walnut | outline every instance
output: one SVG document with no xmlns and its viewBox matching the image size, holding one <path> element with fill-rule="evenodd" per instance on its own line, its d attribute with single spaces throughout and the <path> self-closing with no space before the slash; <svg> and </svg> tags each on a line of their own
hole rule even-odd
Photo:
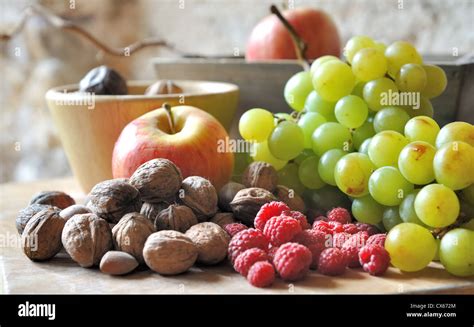
<svg viewBox="0 0 474 327">
<path fill-rule="evenodd" d="M 160 212 L 168 207 L 169 207 L 170 203 L 166 202 L 164 202 L 154 203 L 144 202 L 139 212 L 143 215 L 154 224 L 156 219 L 156 218 Z"/>
<path fill-rule="evenodd" d="M 67 220 L 71 218 L 73 216 L 77 214 L 80 214 L 91 213 L 91 210 L 85 206 L 83 205 L 76 204 L 71 206 L 70 206 L 62 210 L 61 209 L 60 216 L 63 218 Z"/>
<path fill-rule="evenodd" d="M 275 168 L 271 165 L 265 162 L 256 161 L 251 163 L 245 170 L 242 177 L 242 182 L 247 188 L 252 187 L 257 187 L 265 189 L 271 192 L 273 192 L 275 188 L 278 183 L 278 176 Z"/>
<path fill-rule="evenodd" d="M 75 204 L 74 199 L 67 194 L 63 192 L 59 191 L 43 191 L 34 196 L 31 200 L 29 204 L 39 204 L 55 206 L 61 209 L 64 209 L 70 206 Z"/>
<path fill-rule="evenodd" d="M 66 221 L 59 216 L 59 210 L 53 207 L 49 207 L 42 210 L 36 214 L 28 221 L 22 234 L 21 242 L 23 250 L 27 257 L 33 260 L 46 260 L 51 258 L 57 254 L 62 248 L 61 239 L 61 234 Z"/>
<path fill-rule="evenodd" d="M 198 255 L 197 262 L 209 265 L 217 264 L 226 258 L 230 237 L 221 227 L 214 223 L 210 222 L 204 222 L 193 226 L 184 234 L 191 239 L 197 247 L 198 251 Z"/>
<path fill-rule="evenodd" d="M 241 221 L 245 224 L 249 226 L 253 226 L 253 221 L 261 206 L 277 199 L 273 194 L 266 190 L 261 188 L 248 188 L 242 190 L 237 193 L 230 205 L 233 211 L 235 218 Z"/>
<path fill-rule="evenodd" d="M 198 256 L 198 250 L 195 244 L 186 236 L 180 232 L 167 230 L 157 232 L 150 235 L 146 242 L 143 250 L 143 254 L 146 264 L 154 271 L 164 275 L 174 275 L 182 273 L 188 270 L 195 262 Z"/>
<path fill-rule="evenodd" d="M 164 230 L 173 230 L 178 231 L 183 233 L 187 231 L 190 227 L 198 223 L 198 221 L 193 211 L 187 206 L 181 205 L 172 204 L 165 209 L 160 212 L 156 218 L 155 222 L 155 226 L 157 231 Z"/>
<path fill-rule="evenodd" d="M 124 275 L 129 273 L 133 271 L 139 264 L 135 258 L 135 257 L 126 252 L 118 251 L 108 251 L 102 258 L 100 262 L 100 268 L 101 272 L 111 275 Z"/>
<path fill-rule="evenodd" d="M 218 194 L 218 203 L 220 208 L 224 211 L 232 211 L 230 205 L 230 203 L 233 199 L 237 193 L 239 191 L 245 188 L 245 185 L 238 183 L 234 182 L 230 182 L 226 184 L 220 189 L 220 190 Z"/>
<path fill-rule="evenodd" d="M 218 225 L 222 228 L 226 225 L 229 224 L 236 223 L 237 221 L 232 213 L 228 212 L 224 212 L 226 213 L 216 213 L 216 215 L 210 219 L 210 222 L 212 222 Z"/>
<path fill-rule="evenodd" d="M 141 204 L 140 196 L 138 190 L 123 179 L 113 179 L 101 182 L 95 185 L 88 196 L 88 200 L 87 207 L 99 217 L 104 219 L 111 223 L 116 223 L 126 214 L 132 212 L 136 212 L 140 210 Z"/>
<path fill-rule="evenodd" d="M 127 214 L 112 228 L 113 241 L 115 250 L 124 251 L 134 256 L 139 263 L 144 263 L 143 256 L 143 247 L 146 240 L 155 230 L 153 225 L 145 216 L 135 212 Z"/>
<path fill-rule="evenodd" d="M 27 207 L 19 211 L 19 212 L 16 219 L 16 227 L 20 235 L 22 234 L 25 227 L 29 220 L 35 215 L 39 212 L 43 210 L 43 209 L 52 208 L 52 206 L 48 205 L 36 204 L 32 204 Z M 59 213 L 60 209 L 57 207 L 53 207 L 56 208 Z"/>
<path fill-rule="evenodd" d="M 83 267 L 90 267 L 99 264 L 102 257 L 106 252 L 112 249 L 112 232 L 106 220 L 100 218 L 93 213 L 75 215 L 66 222 L 62 234 L 62 242 L 66 252 L 70 255 L 73 260 Z"/>
<path fill-rule="evenodd" d="M 180 169 L 172 162 L 166 159 L 153 159 L 141 165 L 133 174 L 130 178 L 130 184 L 137 188 L 140 193 L 142 200 L 146 202 L 150 202 L 154 203 L 168 200 L 174 197 L 178 191 L 183 180 Z"/>
<path fill-rule="evenodd" d="M 283 202 L 287 204 L 290 208 L 292 210 L 296 211 L 305 212 L 306 209 L 304 201 L 299 195 L 285 186 L 279 184 L 276 188 L 274 193 L 278 200 Z"/>
<path fill-rule="evenodd" d="M 207 179 L 197 176 L 190 176 L 183 180 L 179 196 L 182 203 L 191 208 L 200 222 L 205 221 L 217 212 L 217 204 L 218 200 L 217 193 L 214 187 Z"/>
</svg>

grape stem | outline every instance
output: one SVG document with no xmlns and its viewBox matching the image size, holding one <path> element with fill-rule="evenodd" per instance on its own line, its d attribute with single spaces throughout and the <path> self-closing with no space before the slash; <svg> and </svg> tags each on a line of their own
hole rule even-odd
<svg viewBox="0 0 474 327">
<path fill-rule="evenodd" d="M 171 134 L 175 134 L 176 133 L 173 116 L 171 109 L 171 106 L 167 103 L 165 103 L 161 106 L 164 108 L 167 115 L 168 120 L 170 128 Z"/>
<path fill-rule="evenodd" d="M 293 42 L 297 58 L 300 63 L 305 71 L 310 71 L 310 66 L 309 62 L 306 58 L 305 54 L 307 49 L 307 45 L 304 41 L 298 34 L 292 25 L 283 16 L 279 10 L 275 5 L 271 5 L 270 10 L 272 14 L 275 14 L 289 32 Z"/>
<path fill-rule="evenodd" d="M 436 228 L 432 230 L 432 235 L 437 238 L 439 238 L 441 239 L 446 233 L 455 228 L 459 227 L 465 223 L 467 223 L 470 219 L 466 216 L 461 215 L 458 218 L 454 223 L 446 227 L 442 228 Z"/>
</svg>

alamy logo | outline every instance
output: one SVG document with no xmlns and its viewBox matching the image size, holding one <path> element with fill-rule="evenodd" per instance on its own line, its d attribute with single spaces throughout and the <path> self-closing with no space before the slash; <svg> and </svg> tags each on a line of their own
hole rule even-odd
<svg viewBox="0 0 474 327">
<path fill-rule="evenodd" d="M 23 304 L 19 304 L 18 309 L 18 317 L 46 317 L 50 320 L 55 320 L 55 304 L 35 304 L 27 302 Z"/>
</svg>

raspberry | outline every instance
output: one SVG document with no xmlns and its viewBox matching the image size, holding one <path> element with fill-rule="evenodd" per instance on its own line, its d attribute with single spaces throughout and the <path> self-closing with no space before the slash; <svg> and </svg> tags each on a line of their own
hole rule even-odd
<svg viewBox="0 0 474 327">
<path fill-rule="evenodd" d="M 344 254 L 346 258 L 347 264 L 350 267 L 359 267 L 360 265 L 358 254 L 360 249 L 365 245 L 368 238 L 368 234 L 364 231 L 365 232 L 359 232 L 351 236 L 343 245 L 341 249 Z"/>
<path fill-rule="evenodd" d="M 359 231 L 366 231 L 369 235 L 369 236 L 380 233 L 380 231 L 374 226 L 369 224 L 361 223 L 360 224 L 359 222 L 355 224 Z"/>
<path fill-rule="evenodd" d="M 327 243 L 327 234 L 317 230 L 308 229 L 310 230 L 304 230 L 296 235 L 292 240 L 292 242 L 298 243 L 307 247 L 311 251 L 312 255 L 312 260 L 310 268 L 316 269 L 319 259 L 320 253 L 327 247 L 331 247 Z"/>
<path fill-rule="evenodd" d="M 251 248 L 241 253 L 236 259 L 234 263 L 234 269 L 243 276 L 246 277 L 251 266 L 255 263 L 259 261 L 268 261 L 269 257 L 267 253 L 263 250 L 259 248 Z"/>
<path fill-rule="evenodd" d="M 300 223 L 296 220 L 290 217 L 284 216 L 278 216 L 270 219 L 266 224 L 263 233 L 269 240 L 271 244 L 277 246 L 290 241 L 294 236 L 302 230 Z"/>
<path fill-rule="evenodd" d="M 366 245 L 373 244 L 377 244 L 383 247 L 384 247 L 386 236 L 386 234 L 384 233 L 378 233 L 380 234 L 375 234 L 371 236 L 367 239 Z"/>
<path fill-rule="evenodd" d="M 328 222 L 321 220 L 316 220 L 318 221 L 314 221 L 312 228 L 313 230 L 317 230 L 322 232 L 326 234 L 332 234 L 332 231 L 330 226 Z"/>
<path fill-rule="evenodd" d="M 265 287 L 269 286 L 274 282 L 275 276 L 275 271 L 273 265 L 266 261 L 261 261 L 255 263 L 250 269 L 248 273 L 247 278 L 250 284 L 256 287 Z"/>
<path fill-rule="evenodd" d="M 230 237 L 232 237 L 239 232 L 243 230 L 248 229 L 248 227 L 240 223 L 230 223 L 232 224 L 227 224 L 223 227 L 225 231 L 229 234 Z"/>
<path fill-rule="evenodd" d="M 339 275 L 345 272 L 346 266 L 346 262 L 345 257 L 343 253 L 340 249 L 336 248 L 328 248 L 323 251 L 320 256 L 318 264 L 318 271 L 323 274 L 328 275 Z"/>
<path fill-rule="evenodd" d="M 304 214 L 298 211 L 285 211 L 281 214 L 288 216 L 297 220 L 300 224 L 302 228 L 303 229 L 307 229 L 311 228 L 311 225 L 308 223 L 307 218 Z"/>
<path fill-rule="evenodd" d="M 390 261 L 390 257 L 388 252 L 383 247 L 378 244 L 368 244 L 361 248 L 359 252 L 359 257 L 360 263 L 365 271 L 372 275 L 380 275 L 384 273 L 388 269 Z"/>
<path fill-rule="evenodd" d="M 267 249 L 269 244 L 267 239 L 261 231 L 252 228 L 248 228 L 240 232 L 233 236 L 229 244 L 228 249 L 228 256 L 232 264 L 239 255 L 245 251 L 252 248 L 259 248 L 265 250 Z"/>
<path fill-rule="evenodd" d="M 290 211 L 290 208 L 286 204 L 282 202 L 272 201 L 272 202 L 264 204 L 260 209 L 255 218 L 254 223 L 255 228 L 259 230 L 263 231 L 266 223 L 273 217 L 281 215 L 283 211 Z"/>
<path fill-rule="evenodd" d="M 342 247 L 346 240 L 348 240 L 351 236 L 351 234 L 345 232 L 341 232 L 333 235 L 332 241 L 332 245 L 333 247 L 342 248 Z"/>
<path fill-rule="evenodd" d="M 275 254 L 279 247 L 277 246 L 270 246 L 267 253 L 268 253 L 268 256 L 271 262 L 273 263 Z"/>
<path fill-rule="evenodd" d="M 343 225 L 341 223 L 334 221 L 329 221 L 328 224 L 332 232 L 331 233 L 331 234 L 343 232 Z"/>
<path fill-rule="evenodd" d="M 282 279 L 288 281 L 294 281 L 303 278 L 308 273 L 312 260 L 312 255 L 310 250 L 306 247 L 297 243 L 286 243 L 279 247 L 274 258 L 274 264 L 277 271 Z"/>
<path fill-rule="evenodd" d="M 342 224 L 347 224 L 351 222 L 351 216 L 348 210 L 344 208 L 340 207 L 336 207 L 338 208 L 334 208 L 327 213 L 328 222 L 329 221 L 333 221 L 338 222 Z"/>
<path fill-rule="evenodd" d="M 360 231 L 359 230 L 355 224 L 345 224 L 342 226 L 344 231 L 345 232 L 352 235 L 353 234 L 355 234 Z"/>
</svg>

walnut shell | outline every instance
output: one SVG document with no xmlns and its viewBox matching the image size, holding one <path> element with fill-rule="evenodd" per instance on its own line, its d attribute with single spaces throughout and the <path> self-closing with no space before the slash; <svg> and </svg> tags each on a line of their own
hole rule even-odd
<svg viewBox="0 0 474 327">
<path fill-rule="evenodd" d="M 32 260 L 46 260 L 51 258 L 57 254 L 62 248 L 61 235 L 66 221 L 60 217 L 58 208 L 50 207 L 40 211 L 31 218 L 26 225 L 22 235 L 21 241 L 24 253 Z"/>
<path fill-rule="evenodd" d="M 100 218 L 104 219 L 111 223 L 116 223 L 126 214 L 132 212 L 136 212 L 140 210 L 142 204 L 138 190 L 123 179 L 114 179 L 104 181 L 95 185 L 88 196 L 88 200 L 87 207 Z"/>
<path fill-rule="evenodd" d="M 153 225 L 145 216 L 135 212 L 127 214 L 112 228 L 113 241 L 115 250 L 126 252 L 134 256 L 139 263 L 144 263 L 143 254 L 143 247 L 146 240 L 155 230 Z"/>
<path fill-rule="evenodd" d="M 171 161 L 167 159 L 153 159 L 139 166 L 130 178 L 130 184 L 137 188 L 143 201 L 155 203 L 167 200 L 174 197 L 180 188 L 183 179 L 180 169 Z"/>
<path fill-rule="evenodd" d="M 205 221 L 217 212 L 217 204 L 218 200 L 217 193 L 214 187 L 207 179 L 197 176 L 190 176 L 183 180 L 179 194 L 182 203 L 191 208 L 200 222 Z"/>
<path fill-rule="evenodd" d="M 43 209 L 52 208 L 52 206 L 48 205 L 38 204 L 32 204 L 27 207 L 19 211 L 19 212 L 16 219 L 16 228 L 20 235 L 22 234 L 25 227 L 29 220 L 35 215 L 39 212 L 43 210 Z M 56 208 L 59 213 L 60 209 L 56 207 L 53 208 Z"/>
<path fill-rule="evenodd" d="M 156 217 L 157 217 L 160 212 L 168 207 L 169 207 L 170 203 L 164 202 L 154 203 L 144 202 L 140 210 L 140 213 L 145 216 L 148 220 L 154 224 L 155 224 Z"/>
<path fill-rule="evenodd" d="M 234 182 L 230 182 L 226 184 L 220 189 L 220 190 L 218 194 L 218 202 L 219 208 L 223 210 L 224 211 L 232 211 L 231 206 L 230 208 L 230 203 L 233 199 L 237 193 L 239 191 L 245 188 L 246 188 L 245 185 L 238 183 Z"/>
<path fill-rule="evenodd" d="M 178 231 L 183 233 L 187 231 L 190 227 L 198 223 L 197 218 L 192 210 L 188 206 L 172 204 L 165 209 L 160 212 L 156 218 L 155 223 L 155 227 L 157 231 L 164 230 L 173 230 Z"/>
<path fill-rule="evenodd" d="M 194 242 L 198 250 L 198 255 L 197 262 L 209 265 L 213 265 L 218 263 L 225 259 L 227 255 L 227 251 L 230 239 L 229 235 L 221 227 L 214 223 L 210 222 L 203 222 L 191 227 L 185 234 L 188 237 Z"/>
<path fill-rule="evenodd" d="M 242 190 L 237 193 L 233 200 L 230 204 L 234 214 L 234 217 L 249 226 L 253 226 L 253 222 L 257 213 L 260 209 L 262 205 L 276 200 L 276 197 L 270 192 L 264 189 L 260 188 L 248 188 Z"/>
<path fill-rule="evenodd" d="M 59 191 L 44 191 L 37 194 L 31 199 L 30 204 L 39 204 L 55 206 L 61 209 L 64 209 L 70 206 L 75 204 L 75 200 L 67 194 L 63 192 Z"/>
<path fill-rule="evenodd" d="M 146 242 L 143 250 L 143 254 L 146 264 L 153 270 L 158 273 L 165 275 L 174 275 L 182 273 L 188 270 L 195 262 L 198 256 L 198 250 L 194 243 L 185 235 L 176 231 L 165 230 L 154 233 L 150 235 Z"/>
<path fill-rule="evenodd" d="M 112 249 L 112 232 L 106 220 L 100 218 L 93 213 L 75 215 L 66 222 L 62 234 L 62 242 L 66 252 L 70 255 L 73 260 L 83 267 L 90 267 L 99 264 L 101 259 L 105 253 Z"/>
<path fill-rule="evenodd" d="M 259 161 L 251 163 L 245 170 L 242 177 L 242 183 L 248 188 L 253 187 L 257 187 L 265 189 L 271 192 L 273 192 L 278 183 L 278 176 L 276 171 L 274 167 L 268 163 Z"/>
<path fill-rule="evenodd" d="M 282 185 L 278 185 L 275 190 L 274 193 L 278 200 L 283 202 L 287 204 L 290 208 L 292 210 L 296 211 L 305 212 L 306 210 L 305 204 L 304 201 L 301 196 L 300 196 L 293 190 L 291 190 L 287 187 Z"/>
<path fill-rule="evenodd" d="M 210 219 L 210 222 L 212 222 L 218 225 L 222 228 L 226 225 L 229 224 L 236 223 L 237 221 L 234 217 L 233 213 L 227 212 L 223 213 L 216 213 L 216 215 Z"/>
<path fill-rule="evenodd" d="M 67 220 L 71 218 L 73 216 L 77 214 L 80 214 L 91 213 L 91 211 L 90 209 L 83 205 L 77 204 L 70 206 L 62 210 L 61 209 L 60 216 L 63 218 Z"/>
</svg>

